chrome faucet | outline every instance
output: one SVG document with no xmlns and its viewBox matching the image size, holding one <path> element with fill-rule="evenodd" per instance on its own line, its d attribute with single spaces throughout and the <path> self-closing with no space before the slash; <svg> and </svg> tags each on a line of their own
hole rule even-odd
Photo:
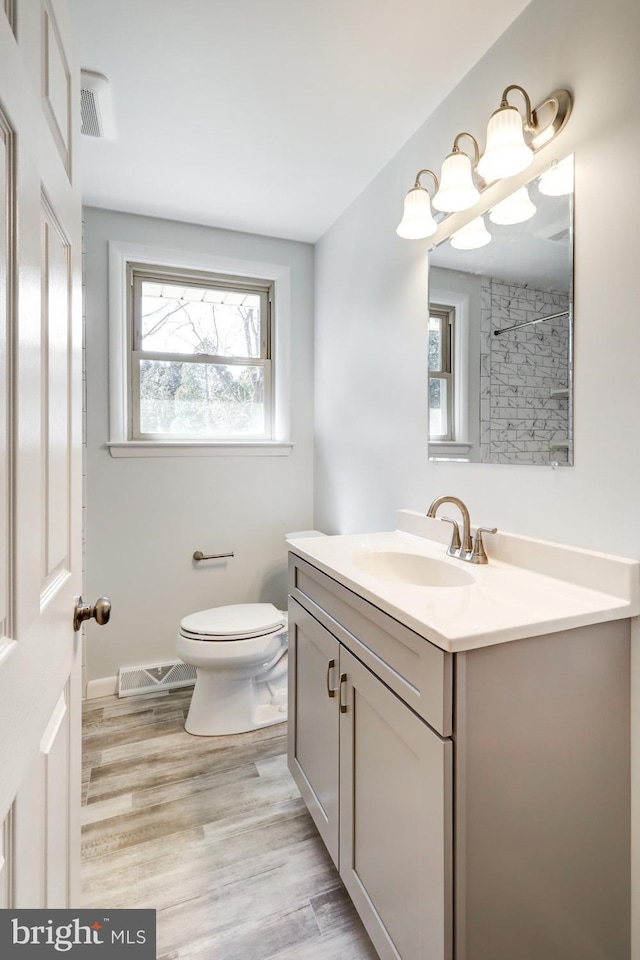
<svg viewBox="0 0 640 960">
<path fill-rule="evenodd" d="M 454 519 L 447 517 L 439 518 L 452 524 L 453 528 L 451 542 L 447 550 L 448 555 L 465 561 L 477 564 L 488 564 L 488 559 L 481 536 L 484 532 L 493 534 L 497 532 L 497 528 L 479 527 L 472 541 L 469 510 L 458 497 L 446 495 L 437 498 L 432 502 L 427 512 L 427 517 L 435 518 L 438 510 L 443 503 L 450 503 L 458 507 L 462 517 L 463 525 L 463 532 L 461 541 L 458 523 Z"/>
</svg>

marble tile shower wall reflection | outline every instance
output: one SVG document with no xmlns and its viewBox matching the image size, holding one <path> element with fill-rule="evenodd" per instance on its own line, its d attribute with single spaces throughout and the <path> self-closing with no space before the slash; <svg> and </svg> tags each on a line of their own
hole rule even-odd
<svg viewBox="0 0 640 960">
<path fill-rule="evenodd" d="M 506 283 L 484 276 L 481 282 L 481 307 L 480 458 L 482 462 L 501 463 L 567 464 L 572 462 L 569 365 L 570 351 L 570 320 L 565 317 L 525 327 L 496 337 L 493 330 L 571 308 L 568 295 L 537 290 L 527 286 Z"/>
</svg>

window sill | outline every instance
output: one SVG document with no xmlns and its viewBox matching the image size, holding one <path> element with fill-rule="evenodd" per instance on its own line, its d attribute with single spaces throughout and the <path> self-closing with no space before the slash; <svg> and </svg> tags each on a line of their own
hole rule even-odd
<svg viewBox="0 0 640 960">
<path fill-rule="evenodd" d="M 469 442 L 441 440 L 443 441 L 429 441 L 428 446 L 428 452 L 431 459 L 442 459 L 461 458 L 467 456 L 473 444 Z"/>
<path fill-rule="evenodd" d="M 230 441 L 226 442 L 196 441 L 123 441 L 121 442 L 107 442 L 107 447 L 112 457 L 140 458 L 235 456 L 288 456 L 293 448 L 293 443 L 277 441 Z"/>
</svg>

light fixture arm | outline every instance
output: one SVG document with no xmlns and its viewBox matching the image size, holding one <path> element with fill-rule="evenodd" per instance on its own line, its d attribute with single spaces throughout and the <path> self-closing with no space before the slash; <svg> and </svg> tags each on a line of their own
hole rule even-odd
<svg viewBox="0 0 640 960">
<path fill-rule="evenodd" d="M 524 88 L 516 84 L 511 84 L 503 91 L 500 107 L 501 109 L 510 106 L 508 99 L 508 93 L 515 90 L 522 94 L 525 103 L 526 116 L 523 128 L 529 132 L 533 132 L 537 126 L 535 112 L 532 110 L 530 97 Z"/>
<path fill-rule="evenodd" d="M 564 89 L 558 89 L 553 92 L 532 110 L 531 103 L 528 93 L 522 87 L 516 84 L 512 84 L 505 89 L 502 96 L 501 107 L 509 106 L 507 97 L 511 91 L 516 90 L 520 92 L 525 102 L 526 117 L 523 126 L 524 130 L 532 136 L 529 142 L 534 151 L 554 139 L 566 124 L 572 109 L 572 98 L 570 92 Z M 551 107 L 553 112 L 549 119 L 544 126 L 540 126 L 540 117 L 546 107 Z"/>
<path fill-rule="evenodd" d="M 420 179 L 423 174 L 429 174 L 432 178 L 434 182 L 436 193 L 439 188 L 439 181 L 437 176 L 434 172 L 429 169 L 422 169 L 417 173 L 414 186 L 414 189 L 423 188 Z"/>
<path fill-rule="evenodd" d="M 480 155 L 478 142 L 474 136 L 467 132 L 461 132 L 455 138 L 452 152 L 456 153 L 461 152 L 467 152 L 465 151 L 460 151 L 459 140 L 464 137 L 468 138 L 472 141 L 474 149 L 474 155 L 473 164 L 476 168 L 479 161 Z"/>
</svg>

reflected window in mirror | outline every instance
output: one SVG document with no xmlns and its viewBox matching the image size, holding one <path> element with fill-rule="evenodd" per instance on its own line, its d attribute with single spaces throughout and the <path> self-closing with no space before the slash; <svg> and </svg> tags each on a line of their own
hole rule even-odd
<svg viewBox="0 0 640 960">
<path fill-rule="evenodd" d="M 447 305 L 431 304 L 429 312 L 428 343 L 429 395 L 429 440 L 454 440 L 454 389 L 452 360 L 455 318 L 455 307 Z"/>
<path fill-rule="evenodd" d="M 488 210 L 482 218 L 491 239 L 480 248 L 466 248 L 450 243 L 454 236 L 437 245 L 429 254 L 429 302 L 465 304 L 465 323 L 460 323 L 460 309 L 452 342 L 448 420 L 443 415 L 443 395 L 440 371 L 431 372 L 432 360 L 430 348 L 429 392 L 430 424 L 429 454 L 432 459 L 460 459 L 492 463 L 558 465 L 573 464 L 573 313 L 572 290 L 573 262 L 573 158 L 569 157 L 534 179 Z M 438 435 L 433 428 L 446 422 L 449 430 Z"/>
</svg>

